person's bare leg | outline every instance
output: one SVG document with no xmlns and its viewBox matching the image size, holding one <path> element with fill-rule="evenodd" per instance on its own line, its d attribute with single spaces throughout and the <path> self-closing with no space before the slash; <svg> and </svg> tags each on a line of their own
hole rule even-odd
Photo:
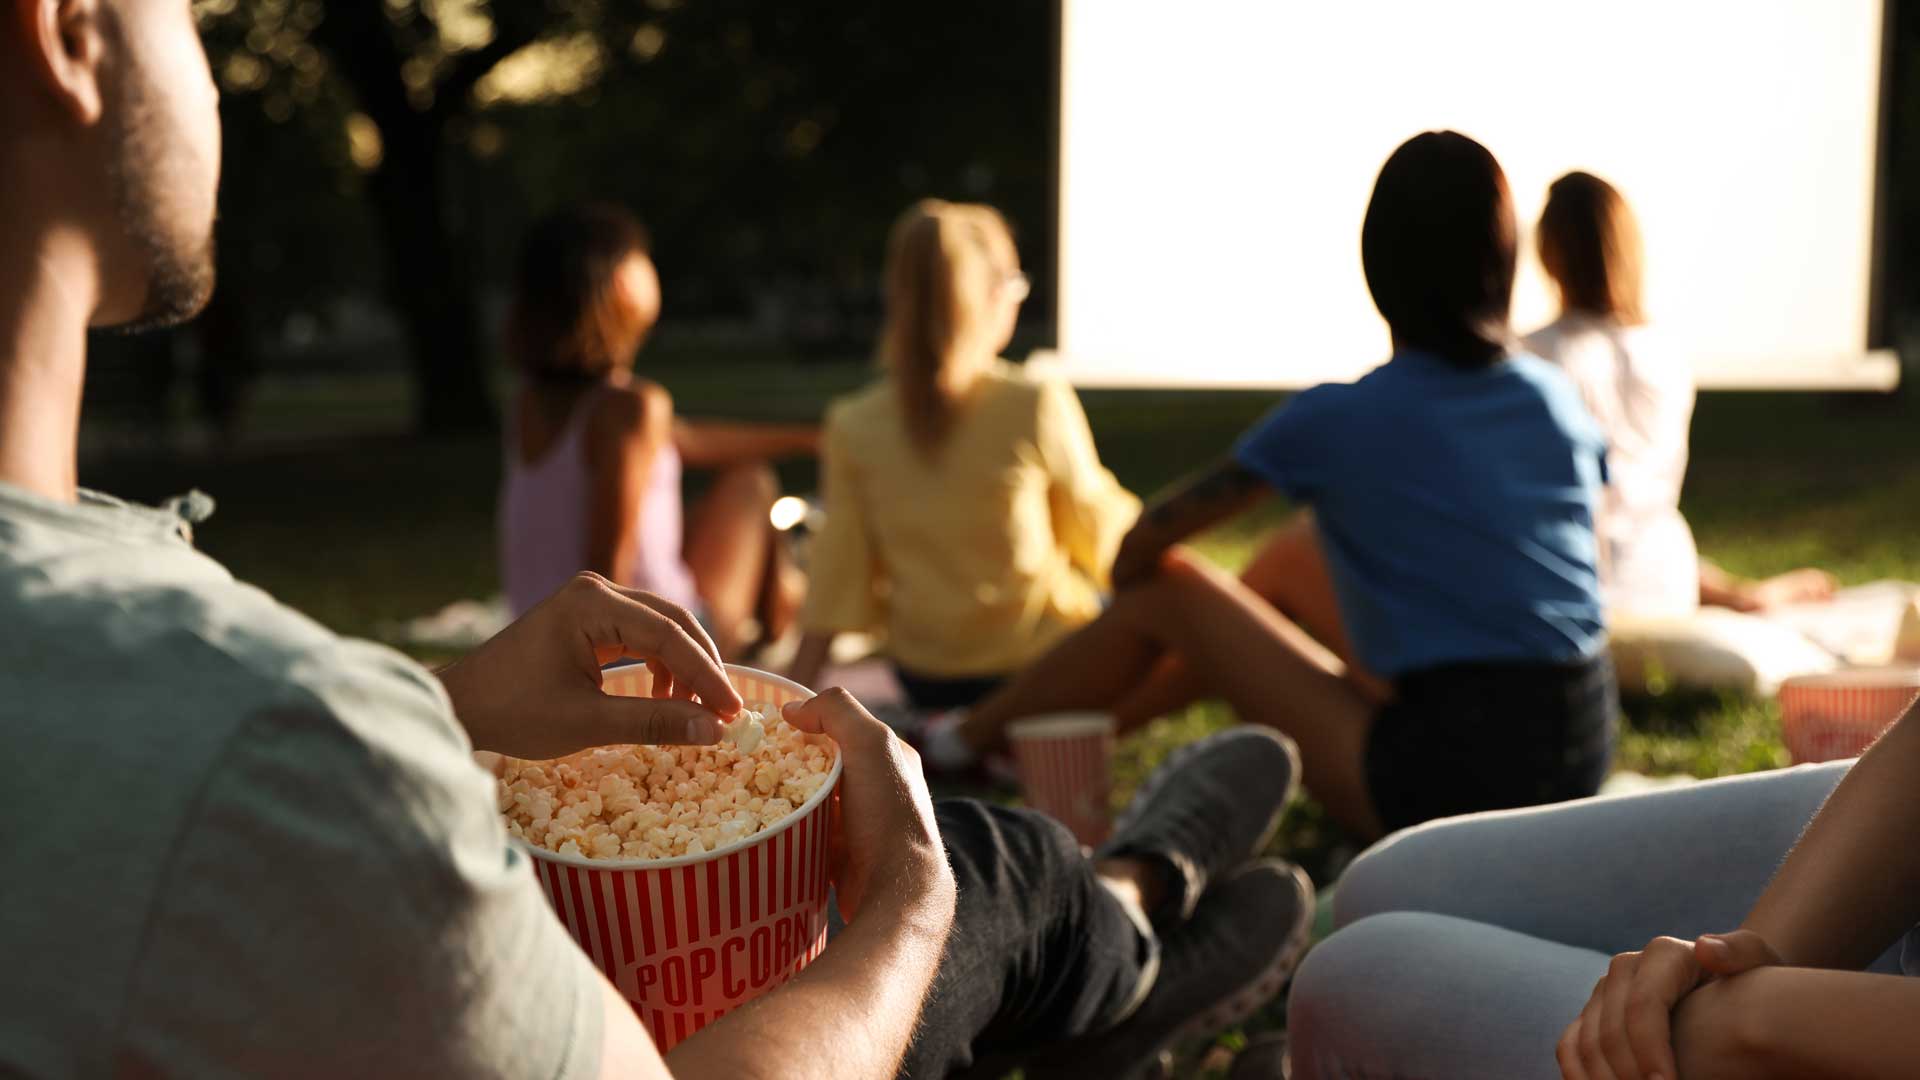
<svg viewBox="0 0 1920 1080">
<path fill-rule="evenodd" d="M 1147 677 L 1115 702 L 1111 710 L 1115 717 L 1118 730 L 1125 731 L 1134 729 L 1160 717 L 1179 711 L 1207 697 L 1206 687 L 1178 655 L 1167 653 L 1158 658 Z"/>
<path fill-rule="evenodd" d="M 975 750 L 998 749 L 1007 723 L 1029 715 L 1082 708 L 1100 708 L 1112 711 L 1121 734 L 1217 692 L 1177 654 L 1147 643 L 1132 641 L 1110 616 L 1112 611 L 1062 641 L 1005 687 L 972 709 L 961 734 Z M 1272 603 L 1269 593 L 1286 596 L 1289 592 L 1276 584 L 1290 572 L 1326 574 L 1310 514 L 1302 513 L 1275 534 L 1248 568 L 1248 588 Z M 1335 624 L 1339 621 L 1329 579 L 1323 585 L 1298 588 L 1307 597 L 1323 591 L 1328 599 L 1313 612 L 1324 621 L 1323 610 L 1332 610 Z M 1378 702 L 1388 696 L 1363 680 L 1364 692 Z"/>
<path fill-rule="evenodd" d="M 1134 689 L 1161 658 L 1165 647 L 1117 616 L 1119 609 L 1134 603 L 1131 589 L 1122 592 L 1099 618 L 1068 635 L 999 689 L 969 709 L 957 734 L 975 753 L 982 753 L 1003 747 L 1006 727 L 1015 720 L 1044 713 L 1085 709 L 1108 709 Z"/>
<path fill-rule="evenodd" d="M 762 627 L 763 640 L 769 642 L 782 638 L 794 625 L 804 602 L 807 584 L 806 575 L 795 562 L 786 543 L 769 525 L 766 533 L 768 553 L 756 615 Z"/>
<path fill-rule="evenodd" d="M 746 624 L 753 618 L 761 598 L 770 555 L 768 510 L 778 493 L 776 477 L 764 463 L 729 467 L 717 474 L 711 487 L 690 510 L 684 556 L 707 608 L 715 642 L 725 658 L 734 659 L 745 644 Z"/>
<path fill-rule="evenodd" d="M 1346 677 L 1378 704 L 1391 698 L 1391 683 L 1362 666 L 1345 626 L 1320 533 L 1311 511 L 1301 511 L 1272 537 L 1241 575 L 1244 583 L 1340 658 L 1346 668 Z"/>
<path fill-rule="evenodd" d="M 1240 581 L 1343 660 L 1348 676 L 1372 702 L 1385 702 L 1391 695 L 1390 685 L 1357 665 L 1356 654 L 1346 633 L 1312 511 L 1301 511 L 1271 534 L 1242 573 Z M 1115 704 L 1112 710 L 1123 730 L 1181 709 L 1209 695 L 1207 687 L 1178 656 L 1164 658 L 1145 681 Z"/>
<path fill-rule="evenodd" d="M 1342 824 L 1364 838 L 1378 837 L 1382 829 L 1365 787 L 1364 750 L 1375 704 L 1347 679 L 1340 659 L 1238 581 L 1192 557 L 1176 556 L 1156 579 L 1121 592 L 1103 617 L 1068 639 L 967 716 L 961 735 L 977 751 L 1002 745 L 1007 724 L 1024 716 L 1073 709 L 1109 707 L 1136 687 L 1137 674 L 1170 650 L 1183 659 L 1202 685 L 1228 700 L 1242 721 L 1268 724 L 1293 738 L 1301 752 L 1304 783 Z"/>
<path fill-rule="evenodd" d="M 1154 583 L 1140 587 L 1140 602 L 1115 609 L 1141 633 L 1152 635 L 1181 657 L 1210 691 L 1225 699 L 1242 722 L 1265 724 L 1293 738 L 1300 752 L 1303 784 L 1340 824 L 1363 839 L 1378 838 L 1384 831 L 1365 782 L 1365 749 L 1377 703 L 1349 678 L 1340 659 L 1241 583 L 1198 559 L 1175 559 Z"/>
<path fill-rule="evenodd" d="M 1315 518 L 1311 511 L 1301 511 L 1273 533 L 1241 574 L 1242 581 L 1341 658 L 1352 670 L 1356 655 L 1345 628 Z"/>
</svg>

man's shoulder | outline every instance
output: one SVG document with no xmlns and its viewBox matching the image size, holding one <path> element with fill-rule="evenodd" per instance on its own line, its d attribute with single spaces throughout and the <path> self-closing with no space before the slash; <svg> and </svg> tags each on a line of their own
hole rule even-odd
<svg viewBox="0 0 1920 1080">
<path fill-rule="evenodd" d="M 302 709 L 331 717 L 342 735 L 361 740 L 428 737 L 459 746 L 462 740 L 437 681 L 411 661 L 382 646 L 341 637 L 251 586 L 238 582 L 211 560 L 182 547 L 72 550 L 59 557 L 21 560 L 0 551 L 0 618 L 9 662 L 0 667 L 0 715 L 7 715 L 12 735 L 36 731 L 24 753 L 105 763 L 128 756 L 163 755 L 152 763 L 187 781 L 238 729 L 264 710 Z"/>
<path fill-rule="evenodd" d="M 370 679 L 404 684 L 435 694 L 430 676 L 389 648 L 340 636 L 255 587 L 235 580 L 203 555 L 184 549 L 120 557 L 110 550 L 91 560 L 67 560 L 56 566 L 11 563 L 0 553 L 0 620 L 12 625 L 10 648 L 33 662 L 7 665 L 28 689 L 55 684 L 97 695 L 138 689 L 159 707 L 197 687 L 212 687 L 238 707 L 261 697 L 284 701 L 290 693 L 330 691 L 340 683 Z"/>
</svg>

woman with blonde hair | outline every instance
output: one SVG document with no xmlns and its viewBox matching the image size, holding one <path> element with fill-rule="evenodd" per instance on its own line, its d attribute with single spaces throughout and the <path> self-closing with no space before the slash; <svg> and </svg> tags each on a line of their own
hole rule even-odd
<svg viewBox="0 0 1920 1080">
<path fill-rule="evenodd" d="M 1007 222 L 990 207 L 927 199 L 909 208 L 892 228 L 885 274 L 886 316 L 879 347 L 883 377 L 828 409 L 822 451 L 827 521 L 812 550 L 810 591 L 801 616 L 806 635 L 793 669 L 803 685 L 817 681 L 837 632 L 881 632 L 900 679 L 916 707 L 935 709 L 961 706 L 976 700 L 1072 630 L 1099 615 L 1113 553 L 1140 505 L 1100 463 L 1083 410 L 1070 385 L 1033 377 L 1000 359 L 1028 289 Z"/>
<path fill-rule="evenodd" d="M 1657 617 L 1688 614 L 1702 604 L 1750 611 L 1832 595 L 1834 580 L 1822 570 L 1802 569 L 1759 581 L 1740 578 L 1699 557 L 1693 537 L 1679 509 L 1695 393 L 1691 370 L 1684 357 L 1673 355 L 1648 321 L 1643 299 L 1643 246 L 1634 213 L 1616 188 L 1597 176 L 1576 170 L 1553 182 L 1536 231 L 1540 261 L 1559 294 L 1562 312 L 1555 321 L 1525 338 L 1528 350 L 1560 366 L 1573 379 L 1608 439 L 1610 476 L 1600 522 L 1605 596 L 1610 610 L 1621 615 Z"/>
</svg>

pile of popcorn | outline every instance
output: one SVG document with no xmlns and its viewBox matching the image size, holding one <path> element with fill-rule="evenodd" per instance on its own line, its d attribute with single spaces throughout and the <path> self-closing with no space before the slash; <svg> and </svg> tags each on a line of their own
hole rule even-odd
<svg viewBox="0 0 1920 1080">
<path fill-rule="evenodd" d="M 498 778 L 498 804 L 510 835 L 561 854 L 591 858 L 660 859 L 707 852 L 777 824 L 826 784 L 836 751 L 827 739 L 813 740 L 778 717 L 774 706 L 742 709 L 718 745 L 697 747 L 631 746 L 598 748 L 548 763 L 507 758 Z"/>
</svg>

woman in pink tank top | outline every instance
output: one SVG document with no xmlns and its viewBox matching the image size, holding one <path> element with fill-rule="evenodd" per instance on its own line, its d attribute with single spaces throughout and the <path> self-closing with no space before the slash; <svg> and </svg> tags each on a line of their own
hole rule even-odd
<svg viewBox="0 0 1920 1080">
<path fill-rule="evenodd" d="M 615 206 L 593 205 L 562 211 L 536 224 L 523 243 L 505 335 L 507 351 L 524 378 L 508 415 L 498 524 L 503 587 L 516 617 L 584 569 L 699 612 L 725 656 L 732 659 L 748 646 L 755 624 L 766 637 L 778 636 L 792 620 L 806 585 L 770 529 L 768 510 L 779 492 L 767 459 L 817 450 L 817 427 L 694 422 L 677 418 L 666 389 L 633 374 L 634 357 L 660 312 L 660 292 L 645 230 L 631 215 Z M 682 463 L 716 473 L 704 496 L 682 516 Z"/>
</svg>

